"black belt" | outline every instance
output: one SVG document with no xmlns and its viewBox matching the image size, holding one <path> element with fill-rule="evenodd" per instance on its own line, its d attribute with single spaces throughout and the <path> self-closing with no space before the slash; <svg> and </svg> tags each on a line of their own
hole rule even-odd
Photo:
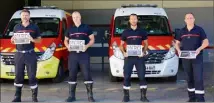
<svg viewBox="0 0 214 103">
<path fill-rule="evenodd" d="M 25 50 L 21 51 L 17 50 L 17 52 L 22 53 L 30 53 L 34 51 L 34 49 L 30 49 L 32 50 Z"/>
</svg>

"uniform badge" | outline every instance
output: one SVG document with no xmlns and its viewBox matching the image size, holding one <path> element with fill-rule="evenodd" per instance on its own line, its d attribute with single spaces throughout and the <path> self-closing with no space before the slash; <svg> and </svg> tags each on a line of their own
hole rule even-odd
<svg viewBox="0 0 214 103">
<path fill-rule="evenodd" d="M 188 39 L 190 39 L 190 36 L 188 36 Z"/>
</svg>

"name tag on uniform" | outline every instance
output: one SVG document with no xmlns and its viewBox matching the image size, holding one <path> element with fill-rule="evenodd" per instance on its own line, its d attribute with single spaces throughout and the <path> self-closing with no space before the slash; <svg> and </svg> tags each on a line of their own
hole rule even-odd
<svg viewBox="0 0 214 103">
<path fill-rule="evenodd" d="M 83 51 L 85 47 L 85 40 L 78 40 L 70 39 L 69 42 L 69 51 Z"/>
<path fill-rule="evenodd" d="M 127 51 L 128 56 L 138 56 L 142 55 L 142 45 L 127 45 L 126 49 Z"/>
<path fill-rule="evenodd" d="M 196 51 L 181 51 L 179 55 L 179 58 L 191 59 L 195 59 L 196 57 Z"/>
<path fill-rule="evenodd" d="M 17 44 L 30 44 L 30 37 L 29 39 L 30 34 L 28 33 L 14 33 L 13 37 L 14 39 L 14 43 Z"/>
</svg>

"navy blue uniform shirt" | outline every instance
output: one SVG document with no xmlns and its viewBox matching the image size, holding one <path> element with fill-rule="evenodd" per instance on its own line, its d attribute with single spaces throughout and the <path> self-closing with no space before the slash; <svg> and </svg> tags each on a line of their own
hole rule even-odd
<svg viewBox="0 0 214 103">
<path fill-rule="evenodd" d="M 121 36 L 121 40 L 125 41 L 127 45 L 142 45 L 142 41 L 145 40 L 147 40 L 147 32 L 142 29 L 138 28 L 134 30 L 130 28 L 125 30 L 124 30 Z"/>
<path fill-rule="evenodd" d="M 85 24 L 81 24 L 79 27 L 73 26 L 72 26 L 67 30 L 67 34 L 65 36 L 70 39 L 83 40 L 85 40 L 85 44 L 88 44 L 89 40 L 89 36 L 94 33 L 92 31 L 92 30 L 89 26 Z"/>
<path fill-rule="evenodd" d="M 41 37 L 39 27 L 36 25 L 32 23 L 31 23 L 26 27 L 25 27 L 20 23 L 16 25 L 15 26 L 13 32 L 16 33 L 29 33 L 32 38 L 35 39 L 39 37 Z M 18 44 L 16 45 L 16 49 L 19 51 L 30 50 L 34 49 L 35 45 L 32 41 L 30 44 Z"/>
<path fill-rule="evenodd" d="M 189 32 L 186 26 L 185 27 L 181 29 L 180 34 L 176 36 L 176 40 L 180 41 L 182 45 L 181 51 L 182 50 L 197 50 L 202 44 L 203 40 L 207 38 L 207 37 L 203 29 L 200 27 L 196 25 L 194 25 L 193 30 L 192 28 Z"/>
</svg>

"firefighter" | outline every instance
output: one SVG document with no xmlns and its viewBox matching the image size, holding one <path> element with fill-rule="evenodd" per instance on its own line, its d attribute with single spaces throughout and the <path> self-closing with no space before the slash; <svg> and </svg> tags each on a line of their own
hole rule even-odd
<svg viewBox="0 0 214 103">
<path fill-rule="evenodd" d="M 72 26 L 67 30 L 67 34 L 65 37 L 64 43 L 70 52 L 69 55 L 68 59 L 69 77 L 69 83 L 68 81 L 69 87 L 69 96 L 66 101 L 67 102 L 72 102 L 76 100 L 75 93 L 77 82 L 78 66 L 79 66 L 84 76 L 84 83 L 86 86 L 88 98 L 88 101 L 92 102 L 96 102 L 95 101 L 93 97 L 93 93 L 92 90 L 93 86 L 93 82 L 90 71 L 90 57 L 88 53 L 87 49 L 93 45 L 95 40 L 94 37 L 94 35 L 91 28 L 88 25 L 81 23 L 81 16 L 79 12 L 76 11 L 72 13 L 72 17 L 74 24 L 74 26 Z M 70 51 L 69 49 L 69 40 L 72 40 L 84 40 L 85 42 L 85 47 L 83 51 Z"/>
<path fill-rule="evenodd" d="M 149 102 L 149 101 L 146 96 L 147 88 L 147 84 L 145 78 L 145 68 L 146 70 L 145 63 L 145 59 L 143 56 L 143 55 L 130 57 L 128 56 L 126 51 L 124 48 L 124 43 L 126 43 L 128 45 L 138 45 L 142 46 L 142 42 L 144 43 L 143 54 L 148 54 L 147 52 L 148 44 L 147 39 L 147 35 L 146 31 L 145 31 L 141 29 L 137 26 L 138 20 L 138 18 L 136 14 L 131 14 L 129 18 L 130 28 L 127 29 L 122 33 L 121 40 L 120 48 L 123 53 L 125 58 L 124 63 L 124 80 L 123 89 L 124 93 L 123 102 L 127 102 L 130 100 L 129 97 L 129 90 L 131 85 L 130 81 L 133 68 L 134 64 L 135 65 L 138 75 L 140 82 L 140 86 L 141 96 L 140 100 L 143 102 Z"/>
<path fill-rule="evenodd" d="M 29 80 L 29 84 L 32 91 L 32 101 L 34 102 L 38 102 L 37 98 L 38 90 L 37 80 L 36 76 L 37 68 L 37 59 L 35 51 L 34 52 L 35 43 L 40 43 L 41 41 L 40 31 L 37 25 L 34 24 L 30 22 L 30 11 L 26 9 L 25 9 L 21 11 L 21 23 L 15 25 L 14 29 L 14 33 L 29 33 L 30 44 L 16 44 L 16 51 L 14 59 L 15 61 L 15 73 L 16 77 L 15 78 L 14 85 L 16 88 L 15 97 L 13 101 L 11 102 L 21 102 L 21 93 L 24 80 L 25 72 L 24 73 L 25 67 L 26 67 Z M 14 35 L 11 39 L 11 42 L 14 43 L 15 37 L 14 39 Z"/>
<path fill-rule="evenodd" d="M 175 45 L 176 49 L 178 52 L 179 54 L 182 50 L 189 51 L 196 51 L 196 55 L 197 55 L 195 59 L 182 59 L 182 64 L 185 71 L 187 75 L 188 89 L 187 87 L 189 98 L 188 102 L 205 102 L 204 95 L 205 94 L 203 82 L 203 49 L 207 47 L 209 44 L 209 42 L 205 33 L 203 29 L 199 26 L 195 25 L 195 19 L 193 14 L 191 13 L 186 13 L 184 22 L 185 20 L 186 25 L 185 27 L 181 29 L 180 33 L 176 36 L 176 43 Z M 180 43 L 182 44 L 181 49 L 180 47 Z"/>
</svg>

